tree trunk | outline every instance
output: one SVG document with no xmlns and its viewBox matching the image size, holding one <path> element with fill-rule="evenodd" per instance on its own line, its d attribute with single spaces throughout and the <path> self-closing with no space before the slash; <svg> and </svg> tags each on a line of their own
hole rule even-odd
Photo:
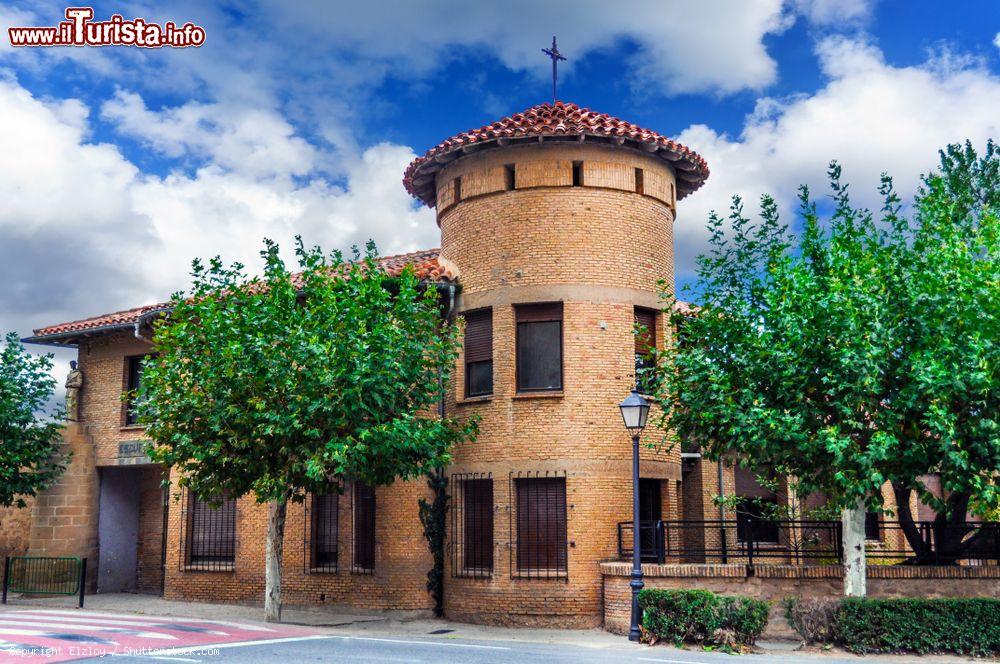
<svg viewBox="0 0 1000 664">
<path fill-rule="evenodd" d="M 270 622 L 281 622 L 282 594 L 282 573 L 281 568 L 283 549 L 283 540 L 285 527 L 287 507 L 287 496 L 270 504 L 269 517 L 266 545 L 265 596 L 265 621 Z"/>
<path fill-rule="evenodd" d="M 850 597 L 864 597 L 866 593 L 865 519 L 866 509 L 863 501 L 858 501 L 854 508 L 842 511 L 842 529 L 844 560 L 844 595 Z"/>
</svg>

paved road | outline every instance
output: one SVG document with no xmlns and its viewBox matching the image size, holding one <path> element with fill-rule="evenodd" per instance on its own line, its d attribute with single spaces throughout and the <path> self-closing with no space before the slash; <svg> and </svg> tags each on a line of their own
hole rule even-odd
<svg viewBox="0 0 1000 664">
<path fill-rule="evenodd" d="M 237 662 L 244 664 L 257 664 L 323 662 L 351 662 L 435 664 L 508 664 L 538 663 L 551 664 L 613 664 L 626 663 L 647 664 L 859 664 L 860 659 L 829 656 L 781 654 L 737 656 L 699 651 L 680 651 L 672 648 L 639 646 L 623 642 L 621 647 L 599 648 L 547 643 L 488 641 L 440 638 L 403 638 L 325 635 L 317 637 L 292 638 L 270 643 L 224 645 L 216 649 L 210 647 L 204 650 L 189 648 L 164 650 L 154 653 L 155 657 L 144 656 L 116 658 L 116 664 L 150 664 L 154 662 L 206 663 Z M 939 661 L 932 658 L 919 658 L 920 664 L 928 664 Z M 894 662 L 916 661 L 908 658 L 892 658 Z"/>
<path fill-rule="evenodd" d="M 59 662 L 111 655 L 123 655 L 163 650 L 190 649 L 198 652 L 208 644 L 219 647 L 248 642 L 279 642 L 285 639 L 307 639 L 317 636 L 317 630 L 283 625 L 274 626 L 230 621 L 187 619 L 60 609 L 34 609 L 0 612 L 0 663 L 35 661 Z M 154 661 L 144 656 L 141 661 Z"/>
</svg>

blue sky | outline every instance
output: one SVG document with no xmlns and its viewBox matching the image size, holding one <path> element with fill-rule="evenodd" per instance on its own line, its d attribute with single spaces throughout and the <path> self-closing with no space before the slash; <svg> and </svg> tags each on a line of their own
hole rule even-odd
<svg viewBox="0 0 1000 664">
<path fill-rule="evenodd" d="M 100 2 L 93 4 L 98 20 L 114 13 L 156 21 L 195 22 L 207 28 L 207 43 L 199 49 L 11 49 L 5 35 L 10 25 L 54 25 L 63 16 L 64 3 L 0 2 L 0 275 L 7 287 L 0 296 L 0 327 L 27 334 L 31 328 L 159 300 L 184 285 L 191 258 L 218 254 L 253 265 L 263 235 L 288 245 L 296 233 L 332 249 L 374 238 L 385 254 L 438 246 L 432 211 L 418 206 L 401 188 L 402 170 L 411 159 L 444 138 L 550 99 L 549 62 L 541 52 L 555 32 L 568 60 L 561 69 L 559 98 L 627 119 L 678 139 L 707 158 L 713 173 L 705 188 L 681 202 L 675 233 L 679 283 L 689 283 L 695 258 L 705 245 L 704 223 L 710 209 L 724 209 L 733 193 L 752 201 L 769 191 L 790 214 L 796 185 L 804 182 L 822 192 L 827 162 L 839 159 L 861 202 L 872 205 L 879 172 L 888 170 L 908 197 L 942 145 L 968 137 L 980 145 L 1000 131 L 1000 1 L 817 0 L 557 2 L 512 0 L 504 4 L 408 0 L 261 2 Z"/>
</svg>

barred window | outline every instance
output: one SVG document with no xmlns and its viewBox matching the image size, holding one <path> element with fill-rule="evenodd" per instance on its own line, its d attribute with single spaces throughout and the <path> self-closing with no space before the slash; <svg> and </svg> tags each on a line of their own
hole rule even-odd
<svg viewBox="0 0 1000 664">
<path fill-rule="evenodd" d="M 484 578 L 492 575 L 494 562 L 494 519 L 493 480 L 491 474 L 452 474 L 452 564 L 454 576 Z"/>
<path fill-rule="evenodd" d="M 141 383 L 143 366 L 148 356 L 146 355 L 140 355 L 138 356 L 131 356 L 126 358 L 126 371 L 125 386 L 128 393 L 124 406 L 125 410 L 124 424 L 127 426 L 132 426 L 138 423 L 138 412 L 135 393 L 140 387 Z"/>
<path fill-rule="evenodd" d="M 535 578 L 566 578 L 568 570 L 566 488 L 566 474 L 512 474 L 511 479 L 515 530 L 514 537 L 512 575 Z"/>
<path fill-rule="evenodd" d="M 867 511 L 865 515 L 865 540 L 876 541 L 880 540 L 880 513 L 873 511 Z"/>
<path fill-rule="evenodd" d="M 467 397 L 481 396 L 492 394 L 493 390 L 493 352 L 492 309 L 488 308 L 465 313 L 466 326 L 465 331 L 465 384 Z"/>
<path fill-rule="evenodd" d="M 219 506 L 213 506 L 207 501 L 201 500 L 190 490 L 185 493 L 188 502 L 184 512 L 187 531 L 181 542 L 185 545 L 185 554 L 182 558 L 190 568 L 211 571 L 223 571 L 231 569 L 235 562 L 236 538 L 236 499 L 224 498 Z"/>
<path fill-rule="evenodd" d="M 307 523 L 309 530 L 310 570 L 316 572 L 336 572 L 338 568 L 339 503 L 339 493 L 321 495 L 311 494 L 308 508 L 309 516 Z"/>
<path fill-rule="evenodd" d="M 515 306 L 516 322 L 516 356 L 517 391 L 557 391 L 563 389 L 563 343 L 562 336 L 563 306 L 561 302 L 539 304 L 519 305 Z"/>
<path fill-rule="evenodd" d="M 353 572 L 361 574 L 373 574 L 375 566 L 375 535 L 376 501 L 375 488 L 360 481 L 355 481 L 353 489 L 353 551 L 354 557 Z"/>
<path fill-rule="evenodd" d="M 753 542 L 764 543 L 779 543 L 779 531 L 778 524 L 768 518 L 769 514 L 779 503 L 777 494 L 773 490 L 762 485 L 753 472 L 738 465 L 735 469 L 735 493 L 740 499 L 736 509 L 737 519 L 737 537 L 740 542 L 748 542 L 752 536 Z"/>
<path fill-rule="evenodd" d="M 638 329 L 635 335 L 635 370 L 637 389 L 644 394 L 653 394 L 655 390 L 654 381 L 655 377 L 652 373 L 653 364 L 647 356 L 651 350 L 656 349 L 656 311 L 648 308 L 634 307 L 634 322 Z"/>
</svg>

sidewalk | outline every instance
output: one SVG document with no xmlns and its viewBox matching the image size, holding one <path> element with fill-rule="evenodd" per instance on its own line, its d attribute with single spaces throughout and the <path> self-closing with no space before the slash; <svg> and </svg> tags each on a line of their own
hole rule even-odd
<svg viewBox="0 0 1000 664">
<path fill-rule="evenodd" d="M 630 643 L 625 637 L 608 633 L 600 629 L 572 630 L 517 628 L 475 625 L 432 618 L 414 618 L 387 612 L 379 612 L 332 606 L 322 607 L 285 607 L 282 618 L 284 624 L 308 626 L 329 634 L 374 637 L 458 639 L 462 640 L 558 644 L 595 649 L 635 650 L 637 655 L 658 659 L 680 651 L 661 645 L 654 647 Z M 156 596 L 123 593 L 87 595 L 85 609 L 89 611 L 251 623 L 263 623 L 263 609 L 258 605 L 215 604 L 166 600 Z M 763 642 L 759 658 L 762 664 L 793 657 L 797 660 L 806 658 L 819 664 L 832 659 L 854 658 L 859 661 L 940 663 L 948 664 L 978 660 L 954 656 L 871 656 L 863 658 L 841 652 L 826 652 L 814 649 L 792 651 L 795 644 Z M 21 610 L 31 608 L 76 609 L 76 598 L 60 597 L 34 598 L 12 597 L 7 605 L 0 605 L 0 611 Z M 688 652 L 698 652 L 697 647 Z"/>
</svg>

